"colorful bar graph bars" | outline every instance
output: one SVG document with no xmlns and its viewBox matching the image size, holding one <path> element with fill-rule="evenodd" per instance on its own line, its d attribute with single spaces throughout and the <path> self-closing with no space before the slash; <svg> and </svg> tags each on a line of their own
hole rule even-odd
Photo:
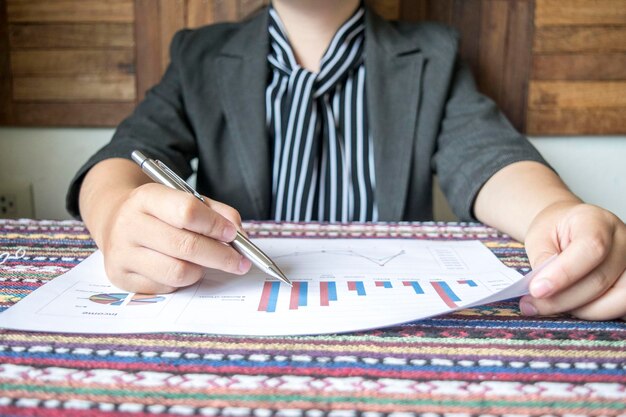
<svg viewBox="0 0 626 417">
<path fill-rule="evenodd" d="M 258 311 L 271 312 L 275 312 L 276 308 L 279 290 L 280 286 L 280 282 L 276 281 L 265 281 L 262 292 L 261 299 L 259 304 Z"/>
<path fill-rule="evenodd" d="M 440 297 L 449 307 L 454 308 L 458 307 L 455 301 L 461 301 L 459 297 L 455 294 L 446 282 L 442 281 L 433 281 L 430 283 Z"/>
<path fill-rule="evenodd" d="M 416 294 L 424 294 L 424 292 L 421 286 L 420 285 L 417 281 L 403 281 L 403 285 L 406 286 L 411 286 Z"/>
<path fill-rule="evenodd" d="M 375 281 L 375 286 L 378 287 L 388 288 L 392 288 L 392 283 L 389 281 Z"/>
<path fill-rule="evenodd" d="M 356 291 L 359 296 L 365 296 L 366 294 L 363 282 L 361 281 L 348 281 L 347 283 L 349 292 L 350 291 Z"/>
<path fill-rule="evenodd" d="M 290 310 L 295 310 L 299 307 L 303 307 L 307 306 L 308 282 L 303 282 L 293 281 L 292 283 L 293 285 L 291 290 L 290 305 Z"/>
<path fill-rule="evenodd" d="M 320 306 L 329 306 L 329 301 L 337 301 L 337 297 L 336 284 L 335 282 L 323 281 L 325 282 L 320 282 Z"/>
<path fill-rule="evenodd" d="M 472 280 L 460 280 L 456 282 L 460 284 L 466 284 L 471 287 L 477 287 L 478 285 Z"/>
</svg>

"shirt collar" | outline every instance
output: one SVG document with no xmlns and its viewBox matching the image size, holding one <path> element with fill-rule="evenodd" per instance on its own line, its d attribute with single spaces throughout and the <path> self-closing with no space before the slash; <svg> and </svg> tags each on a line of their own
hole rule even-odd
<svg viewBox="0 0 626 417">
<path fill-rule="evenodd" d="M 270 49 L 268 59 L 277 67 L 286 72 L 299 67 L 288 39 L 284 25 L 278 14 L 271 4 L 268 9 L 269 15 L 268 29 L 270 38 Z M 362 1 L 360 5 L 354 12 L 339 28 L 331 40 L 320 61 L 320 73 L 324 70 L 325 63 L 330 62 L 340 49 L 347 47 L 358 38 L 364 38 L 365 29 L 365 8 Z"/>
</svg>

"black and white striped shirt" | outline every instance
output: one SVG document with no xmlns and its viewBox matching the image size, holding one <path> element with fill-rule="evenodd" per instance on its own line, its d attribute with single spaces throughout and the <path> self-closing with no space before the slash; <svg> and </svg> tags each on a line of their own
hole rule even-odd
<svg viewBox="0 0 626 417">
<path fill-rule="evenodd" d="M 276 11 L 270 6 L 269 32 L 271 45 L 268 60 L 271 70 L 271 76 L 266 91 L 266 114 L 270 137 L 273 142 L 272 215 L 275 220 L 298 221 L 377 221 L 378 213 L 374 197 L 375 183 L 373 144 L 368 128 L 366 101 L 364 53 L 364 8 L 360 7 L 337 31 L 322 58 L 319 73 L 312 73 L 298 65 L 288 41 L 285 29 Z"/>
</svg>

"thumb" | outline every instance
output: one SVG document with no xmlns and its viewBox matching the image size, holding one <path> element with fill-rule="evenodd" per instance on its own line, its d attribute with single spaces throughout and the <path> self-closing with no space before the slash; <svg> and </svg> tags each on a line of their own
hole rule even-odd
<svg viewBox="0 0 626 417">
<path fill-rule="evenodd" d="M 547 233 L 543 234 L 539 234 L 534 236 L 529 236 L 526 240 L 525 247 L 532 270 L 538 268 L 545 264 L 550 259 L 561 252 L 556 238 Z"/>
<path fill-rule="evenodd" d="M 529 289 L 531 296 L 540 296 L 547 291 L 542 287 L 545 282 L 541 279 L 544 274 L 540 272 L 549 264 L 556 259 L 561 252 L 558 242 L 558 238 L 550 233 L 537 233 L 528 236 L 525 243 L 525 247 L 532 270 L 531 275 L 531 280 L 529 283 Z"/>
</svg>

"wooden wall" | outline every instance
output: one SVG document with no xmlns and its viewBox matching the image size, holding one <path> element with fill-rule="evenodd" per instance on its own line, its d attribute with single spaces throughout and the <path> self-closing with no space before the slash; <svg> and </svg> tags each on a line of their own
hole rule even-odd
<svg viewBox="0 0 626 417">
<path fill-rule="evenodd" d="M 535 13 L 535 33 L 533 39 L 533 59 L 528 101 L 527 131 L 531 134 L 609 134 L 626 132 L 626 0 L 536 0 Z"/>
<path fill-rule="evenodd" d="M 114 126 L 129 113 L 148 88 L 158 81 L 168 61 L 168 48 L 172 35 L 181 27 L 194 27 L 214 22 L 240 19 L 266 4 L 269 0 L 0 0 L 0 124 L 39 126 Z M 497 102 L 516 127 L 531 134 L 606 134 L 626 132 L 626 0 L 368 0 L 369 4 L 386 18 L 406 20 L 437 20 L 456 27 L 462 36 L 461 54 L 474 70 L 479 88 Z"/>
<path fill-rule="evenodd" d="M 111 125 L 129 113 L 136 104 L 136 83 L 134 25 L 135 17 L 133 0 L 82 0 L 78 1 L 56 0 L 2 0 L 0 15 L 0 38 L 2 59 L 0 63 L 0 98 L 2 102 L 2 124 L 27 125 Z"/>
</svg>

